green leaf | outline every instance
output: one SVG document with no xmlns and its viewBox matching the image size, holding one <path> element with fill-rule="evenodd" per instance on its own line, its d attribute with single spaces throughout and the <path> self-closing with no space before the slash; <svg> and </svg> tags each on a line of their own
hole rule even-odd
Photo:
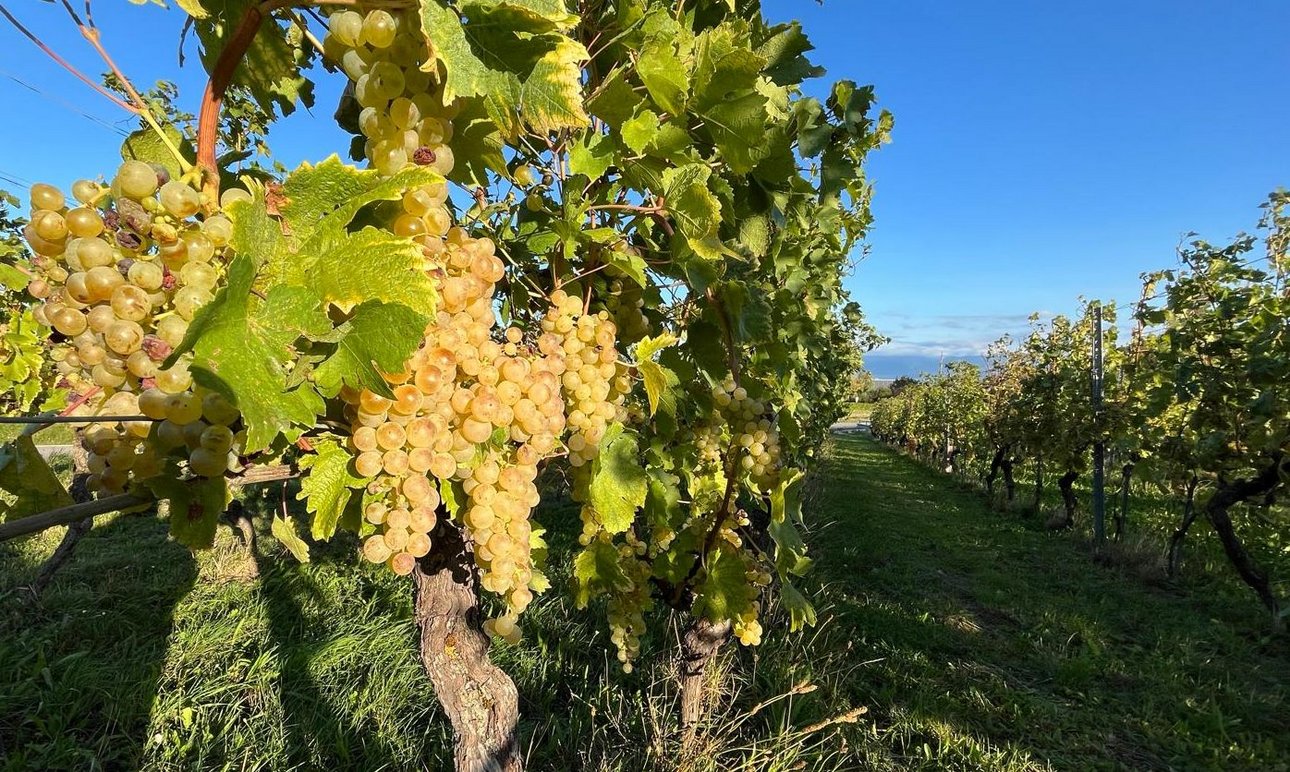
<svg viewBox="0 0 1290 772">
<path fill-rule="evenodd" d="M 70 505 L 75 502 L 37 449 L 32 435 L 20 435 L 12 441 L 0 447 L 0 489 L 16 497 L 16 501 L 0 510 L 0 520 L 8 521 Z"/>
<path fill-rule="evenodd" d="M 429 167 L 409 166 L 390 177 L 384 177 L 374 169 L 361 170 L 342 161 L 336 153 L 317 164 L 303 163 L 288 175 L 281 186 L 281 194 L 285 199 L 280 208 L 285 229 L 301 247 L 292 251 L 309 251 L 341 238 L 359 210 L 373 202 L 400 199 L 407 190 L 443 182 L 443 177 Z"/>
<path fill-rule="evenodd" d="M 655 337 L 645 337 L 637 345 L 636 352 L 637 368 L 643 378 L 652 417 L 661 406 L 666 413 L 675 414 L 676 406 L 676 394 L 674 390 L 681 383 L 675 373 L 653 360 L 653 356 L 660 351 L 678 343 L 678 338 L 669 332 L 665 332 Z"/>
<path fill-rule="evenodd" d="M 676 223 L 678 231 L 685 236 L 693 250 L 702 257 L 712 259 L 720 257 L 722 253 L 718 243 L 714 249 L 712 242 L 716 237 L 721 218 L 721 207 L 709 184 L 711 171 L 706 165 L 694 163 L 666 169 L 663 173 L 663 178 L 666 206 Z"/>
<path fill-rule="evenodd" d="M 239 408 L 247 428 L 246 452 L 252 452 L 267 448 L 276 436 L 295 427 L 308 428 L 322 407 L 321 401 L 308 384 L 287 390 L 287 365 L 294 360 L 292 344 L 301 337 L 319 337 L 330 331 L 332 326 L 312 293 L 302 287 L 274 286 L 262 302 L 251 293 L 255 270 L 246 254 L 238 254 L 228 269 L 227 285 L 195 315 L 183 342 L 172 353 L 167 366 L 187 351 L 194 353 L 191 368 L 197 382 L 222 394 Z"/>
<path fill-rule="evenodd" d="M 413 311 L 404 305 L 373 300 L 363 303 L 356 308 L 352 317 L 336 331 L 340 336 L 335 352 L 320 364 L 314 373 L 314 379 L 323 395 L 335 396 L 344 384 L 357 389 L 366 389 L 392 397 L 389 387 L 380 372 L 400 372 L 422 341 L 428 317 Z"/>
<path fill-rule="evenodd" d="M 779 482 L 770 494 L 771 512 L 772 520 L 776 522 L 784 522 L 788 520 L 800 523 L 802 519 L 801 508 L 801 489 L 805 476 L 801 471 L 791 470 L 790 474 Z"/>
<path fill-rule="evenodd" d="M 375 300 L 404 305 L 411 309 L 434 313 L 437 297 L 433 282 L 424 270 L 424 256 L 419 246 L 410 239 L 397 236 L 388 231 L 367 227 L 355 233 L 346 235 L 312 260 L 303 260 L 293 272 L 294 284 L 313 287 L 319 299 L 348 313 L 359 303 Z M 391 281 L 391 277 L 401 277 L 396 281 Z"/>
<path fill-rule="evenodd" d="M 299 562 L 304 563 L 310 562 L 309 546 L 297 533 L 294 519 L 285 518 L 275 513 L 271 525 L 271 533 Z"/>
<path fill-rule="evenodd" d="M 312 440 L 315 453 L 302 455 L 298 463 L 302 471 L 301 488 L 295 499 L 306 501 L 306 511 L 313 515 L 310 533 L 315 540 L 328 540 L 333 536 L 355 489 L 361 489 L 367 481 L 352 472 L 351 465 L 352 456 L 339 439 L 330 438 L 321 440 Z"/>
<path fill-rule="evenodd" d="M 124 141 L 121 148 L 122 160 L 136 160 L 151 164 L 159 165 L 166 169 L 172 179 L 177 179 L 183 174 L 179 161 L 154 130 L 149 127 L 132 132 Z M 167 136 L 189 164 L 195 163 L 196 153 L 192 145 L 175 127 L 169 125 L 161 127 Z"/>
<path fill-rule="evenodd" d="M 624 123 L 621 129 L 622 138 L 627 147 L 637 154 L 643 153 L 658 134 L 660 129 L 660 119 L 658 115 L 648 110 L 641 110 L 639 114 Z"/>
<path fill-rule="evenodd" d="M 673 42 L 659 37 L 650 40 L 641 50 L 637 65 L 637 72 L 654 102 L 667 113 L 677 116 L 684 114 L 689 85 L 688 71 Z"/>
<path fill-rule="evenodd" d="M 753 90 L 766 63 L 764 59 L 750 49 L 746 24 L 727 22 L 703 32 L 695 39 L 695 59 L 691 106 L 694 111 L 701 113 L 726 101 L 733 93 Z"/>
<path fill-rule="evenodd" d="M 644 508 L 644 513 L 651 523 L 659 526 L 674 527 L 684 515 L 680 505 L 681 492 L 679 487 L 680 477 L 651 465 L 648 470 L 648 491 Z"/>
<path fill-rule="evenodd" d="M 593 462 L 592 479 L 589 488 L 589 502 L 599 523 L 610 533 L 620 533 L 626 531 L 634 520 L 636 510 L 644 504 L 647 491 L 646 473 L 639 458 L 636 435 L 624 431 L 621 424 L 613 424 L 602 439 L 599 453 Z"/>
<path fill-rule="evenodd" d="M 603 539 L 595 539 L 574 558 L 573 572 L 575 605 L 579 608 L 585 608 L 592 597 L 605 592 L 610 592 L 626 584 L 628 580 L 620 565 L 618 552 L 612 543 Z"/>
<path fill-rule="evenodd" d="M 701 113 L 708 131 L 726 163 L 735 174 L 748 174 L 767 153 L 767 122 L 766 97 L 754 92 L 716 104 Z"/>
<path fill-rule="evenodd" d="M 627 81 L 623 69 L 617 69 L 605 79 L 599 90 L 587 100 L 587 109 L 594 115 L 600 118 L 613 128 L 619 128 L 633 115 L 644 100 Z"/>
<path fill-rule="evenodd" d="M 584 46 L 564 33 L 577 17 L 557 9 L 559 3 L 480 0 L 463 4 L 464 18 L 438 0 L 418 0 L 422 30 L 439 57 L 424 67 L 434 73 L 441 64 L 446 74 L 443 98 L 448 103 L 460 97 L 483 96 L 489 116 L 505 136 L 516 136 L 524 125 L 539 133 L 584 126 L 590 121 L 583 109 L 581 89 L 581 63 L 590 57 Z"/>
<path fill-rule="evenodd" d="M 169 500 L 170 522 L 171 535 L 180 543 L 192 549 L 203 549 L 212 547 L 219 517 L 225 510 L 230 500 L 227 483 L 223 477 L 181 479 L 175 474 L 169 473 L 156 476 L 145 483 L 152 491 L 156 498 Z"/>
<path fill-rule="evenodd" d="M 461 184 L 487 187 L 490 183 L 489 172 L 501 174 L 506 173 L 506 162 L 503 152 L 505 140 L 497 125 L 488 117 L 484 103 L 478 100 L 467 100 L 460 112 L 453 120 L 453 136 L 451 144 L 454 152 L 455 164 L 448 178 Z"/>
<path fill-rule="evenodd" d="M 824 68 L 812 65 L 803 55 L 814 48 L 802 31 L 801 22 L 794 21 L 787 24 L 776 25 L 769 30 L 769 35 L 757 50 L 758 54 L 766 60 L 765 75 L 778 85 L 796 85 L 807 79 L 823 76 L 825 72 Z"/>
<path fill-rule="evenodd" d="M 696 588 L 695 613 L 715 622 L 732 619 L 755 599 L 756 591 L 751 585 L 746 575 L 745 565 L 735 550 L 723 544 L 720 548 L 708 553 L 703 580 Z"/>
<path fill-rule="evenodd" d="M 781 599 L 790 616 L 790 632 L 796 632 L 807 626 L 815 626 L 817 622 L 817 614 L 812 604 L 789 581 L 781 581 Z"/>
<path fill-rule="evenodd" d="M 571 173 L 586 175 L 591 181 L 600 178 L 613 163 L 616 149 L 612 140 L 603 134 L 589 133 L 569 149 L 569 168 Z"/>
<path fill-rule="evenodd" d="M 604 262 L 613 267 L 634 281 L 638 286 L 643 287 L 647 286 L 646 270 L 647 265 L 644 259 L 638 254 L 621 249 L 611 249 L 602 254 Z M 615 231 L 614 238 L 619 240 L 622 236 Z"/>
</svg>

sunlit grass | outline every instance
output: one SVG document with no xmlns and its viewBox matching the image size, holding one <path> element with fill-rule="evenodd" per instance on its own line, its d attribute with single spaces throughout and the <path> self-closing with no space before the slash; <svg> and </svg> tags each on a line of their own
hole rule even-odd
<svg viewBox="0 0 1290 772">
<path fill-rule="evenodd" d="M 1289 654 L 1283 643 L 1263 639 L 1259 609 L 1242 597 L 1153 587 L 1092 561 L 1079 539 L 1045 533 L 1022 518 L 990 512 L 980 495 L 867 440 L 838 439 L 808 487 L 815 569 L 808 583 L 820 608 L 820 625 L 796 637 L 774 625 L 758 650 L 730 649 L 713 680 L 718 694 L 712 719 L 691 744 L 679 741 L 669 655 L 678 627 L 660 614 L 637 671 L 625 677 L 614 660 L 598 608 L 578 613 L 561 591 L 548 592 L 525 616 L 525 639 L 519 646 L 496 645 L 493 658 L 515 678 L 521 694 L 523 748 L 534 770 L 988 769 L 1183 768 L 1273 769 L 1290 757 Z M 0 549 L 0 695 L 0 769 L 445 769 L 451 735 L 415 656 L 409 588 L 384 570 L 360 564 L 349 540 L 315 548 L 315 561 L 299 566 L 264 532 L 252 556 L 226 531 L 215 550 L 195 556 L 166 540 L 163 522 L 148 515 L 103 519 L 36 606 L 18 589 L 62 536 L 56 531 Z M 538 516 L 551 530 L 553 583 L 562 588 L 577 526 L 574 508 L 556 503 Z M 854 723 L 828 724 L 858 708 Z"/>
</svg>

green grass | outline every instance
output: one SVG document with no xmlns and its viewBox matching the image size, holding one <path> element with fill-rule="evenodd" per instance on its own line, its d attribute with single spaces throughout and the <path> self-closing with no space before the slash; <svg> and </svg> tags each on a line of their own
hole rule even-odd
<svg viewBox="0 0 1290 772">
<path fill-rule="evenodd" d="M 71 444 L 74 440 L 74 433 L 73 426 L 69 424 L 60 424 L 44 429 L 36 435 L 36 443 L 42 445 L 64 445 Z M 0 424 L 0 443 L 8 442 L 20 435 L 25 426 L 20 424 Z"/>
<path fill-rule="evenodd" d="M 849 421 L 868 421 L 877 403 L 867 402 L 858 402 L 853 405 L 846 418 L 842 420 Z"/>
<path fill-rule="evenodd" d="M 1091 560 L 1082 542 L 988 510 L 980 495 L 866 439 L 838 439 L 811 483 L 809 506 L 820 626 L 798 637 L 772 628 L 761 648 L 730 651 L 720 676 L 718 707 L 698 740 L 682 748 L 677 738 L 668 651 L 676 623 L 660 617 L 645 657 L 630 677 L 617 670 L 598 610 L 577 613 L 560 592 L 551 592 L 527 612 L 522 645 L 496 645 L 493 656 L 516 680 L 521 696 L 523 747 L 533 770 L 796 769 L 1285 769 L 1290 755 L 1290 652 L 1284 642 L 1262 638 L 1263 615 L 1250 597 L 1149 585 Z M 347 541 L 315 549 L 315 562 L 297 566 L 265 532 L 249 558 L 226 533 L 215 550 L 194 557 L 169 541 L 155 516 L 118 516 L 98 524 L 37 606 L 17 590 L 62 534 L 0 546 L 0 649 L 0 769 L 133 769 L 362 770 L 445 769 L 452 739 L 414 656 L 409 587 L 382 569 L 360 565 Z M 545 507 L 556 566 L 577 530 L 571 506 Z M 804 730 L 854 707 L 869 708 L 858 723 Z"/>
</svg>

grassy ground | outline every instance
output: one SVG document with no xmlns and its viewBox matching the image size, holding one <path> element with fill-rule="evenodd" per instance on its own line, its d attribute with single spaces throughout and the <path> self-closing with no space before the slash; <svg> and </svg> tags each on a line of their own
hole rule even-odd
<svg viewBox="0 0 1290 772">
<path fill-rule="evenodd" d="M 578 613 L 555 591 L 526 614 L 526 638 L 520 646 L 496 645 L 493 656 L 514 676 L 521 693 L 523 745 L 533 770 L 595 769 L 1287 769 L 1290 752 L 1290 652 L 1284 642 L 1261 637 L 1262 613 L 1244 596 L 1149 585 L 1091 561 L 1081 542 L 987 510 L 980 496 L 864 438 L 839 439 L 811 484 L 815 587 L 822 624 L 800 637 L 772 631 L 761 648 L 730 653 L 713 721 L 685 748 L 676 740 L 667 648 L 676 631 L 665 619 L 635 674 L 623 676 L 612 661 L 598 613 Z M 37 606 L 16 590 L 59 539 L 57 533 L 0 548 L 0 642 L 0 769 L 443 769 L 451 739 L 413 655 L 408 588 L 382 570 L 357 564 L 346 542 L 315 549 L 315 562 L 296 566 L 265 533 L 249 558 L 228 535 L 216 550 L 194 557 L 170 542 L 154 516 L 120 516 L 97 527 Z M 555 505 L 539 516 L 552 530 L 557 565 L 575 530 L 572 510 Z M 813 728 L 856 707 L 869 708 L 858 723 Z"/>
<path fill-rule="evenodd" d="M 848 415 L 844 420 L 849 421 L 869 421 L 876 403 L 866 402 L 860 402 L 853 405 Z"/>
<path fill-rule="evenodd" d="M 61 424 L 44 429 L 36 435 L 36 442 L 40 445 L 62 445 L 71 444 L 74 439 L 74 430 L 70 424 Z M 0 424 L 0 443 L 7 442 L 18 436 L 25 427 L 19 424 Z"/>
</svg>

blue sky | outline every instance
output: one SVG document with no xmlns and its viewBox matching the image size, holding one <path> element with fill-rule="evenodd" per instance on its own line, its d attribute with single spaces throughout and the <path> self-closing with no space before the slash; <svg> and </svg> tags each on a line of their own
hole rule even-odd
<svg viewBox="0 0 1290 772">
<path fill-rule="evenodd" d="M 1184 233 L 1194 230 L 1217 242 L 1254 225 L 1260 200 L 1275 187 L 1290 185 L 1290 4 L 1277 0 L 1226 2 L 1187 0 L 1083 0 L 1077 3 L 915 0 L 765 0 L 771 20 L 801 19 L 829 76 L 876 84 L 881 104 L 896 114 L 895 140 L 872 157 L 868 172 L 876 187 L 870 254 L 847 284 L 891 344 L 869 359 L 876 374 L 886 377 L 935 366 L 938 355 L 967 356 L 1003 333 L 1023 330 L 1029 312 L 1071 312 L 1081 296 L 1128 301 L 1137 296 L 1139 273 L 1169 265 Z M 0 20 L 0 96 L 12 119 L 0 122 L 0 185 L 13 189 L 42 179 L 62 185 L 107 169 L 130 119 L 51 63 Z M 177 71 L 174 56 L 182 14 L 115 0 L 98 0 L 95 14 L 108 46 L 128 75 L 142 85 L 162 76 L 178 81 L 194 112 L 204 81 L 190 40 L 188 67 Z M 270 142 L 287 165 L 348 147 L 329 117 L 341 84 L 335 77 L 322 79 L 315 117 L 299 113 L 277 127 Z M 88 73 L 103 69 L 56 6 L 24 0 L 7 4 L 39 35 Z"/>
</svg>

